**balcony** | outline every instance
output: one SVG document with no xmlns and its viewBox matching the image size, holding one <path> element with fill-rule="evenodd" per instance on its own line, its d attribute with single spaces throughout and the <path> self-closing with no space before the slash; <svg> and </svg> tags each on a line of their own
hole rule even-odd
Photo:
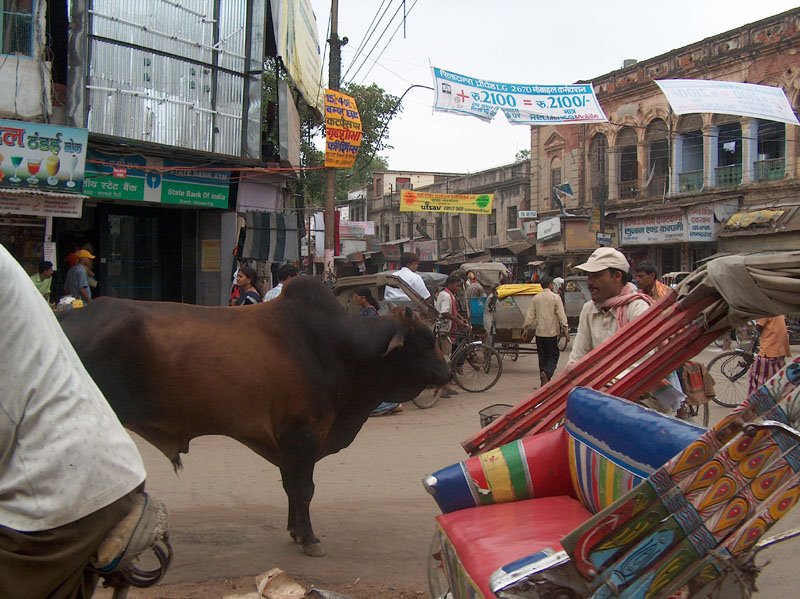
<svg viewBox="0 0 800 599">
<path fill-rule="evenodd" d="M 736 164 L 727 166 L 719 167 L 715 169 L 717 187 L 731 187 L 741 184 L 742 178 L 742 164 Z"/>
<path fill-rule="evenodd" d="M 619 189 L 620 199 L 636 199 L 638 192 L 638 181 L 634 180 L 630 181 L 619 181 Z"/>
<path fill-rule="evenodd" d="M 688 171 L 683 173 L 679 173 L 679 191 L 683 193 L 702 191 L 704 182 L 703 180 L 704 174 L 703 170 L 699 170 L 697 171 Z"/>
<path fill-rule="evenodd" d="M 647 195 L 650 197 L 662 197 L 666 191 L 667 179 L 667 175 L 661 175 L 657 176 L 654 176 L 650 182 L 647 187 Z"/>
<path fill-rule="evenodd" d="M 774 159 L 754 161 L 754 175 L 756 181 L 771 181 L 783 179 L 785 172 L 785 158 L 776 158 Z"/>
</svg>

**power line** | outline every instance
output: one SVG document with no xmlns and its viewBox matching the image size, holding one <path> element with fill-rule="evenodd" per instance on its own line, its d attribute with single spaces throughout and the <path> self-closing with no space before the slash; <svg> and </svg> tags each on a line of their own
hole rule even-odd
<svg viewBox="0 0 800 599">
<path fill-rule="evenodd" d="M 353 76 L 349 78 L 348 83 L 351 83 L 365 65 L 368 57 L 371 55 L 389 28 L 403 6 L 402 2 L 401 2 L 394 13 L 389 20 L 383 30 L 370 49 L 358 69 L 354 72 Z"/>
<path fill-rule="evenodd" d="M 371 71 L 378 62 L 387 48 L 398 32 L 402 24 L 404 24 L 407 17 L 411 12 L 415 6 L 418 0 L 415 0 L 414 2 L 405 15 L 403 20 L 397 27 L 391 37 L 383 48 L 378 56 L 378 58 L 373 60 L 373 65 L 369 69 L 362 79 L 362 85 Z"/>
<path fill-rule="evenodd" d="M 374 33 L 377 28 L 377 26 L 380 22 L 391 4 L 391 0 L 382 0 L 381 4 L 378 8 L 360 43 L 355 52 L 356 56 L 360 55 L 361 51 Z M 387 1 L 389 2 L 380 18 L 376 21 L 378 14 L 383 6 Z M 343 79 L 347 76 L 354 63 L 352 61 L 346 70 Z"/>
</svg>

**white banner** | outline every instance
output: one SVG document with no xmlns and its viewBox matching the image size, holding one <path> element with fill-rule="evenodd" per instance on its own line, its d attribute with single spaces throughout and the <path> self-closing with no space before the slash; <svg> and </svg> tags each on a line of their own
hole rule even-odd
<svg viewBox="0 0 800 599">
<path fill-rule="evenodd" d="M 472 116 L 488 122 L 501 110 L 511 124 L 527 125 L 608 122 L 600 106 L 591 84 L 558 85 L 510 84 L 474 78 L 432 67 L 435 92 L 434 110 Z"/>
<path fill-rule="evenodd" d="M 678 212 L 622 219 L 621 229 L 621 245 L 643 245 L 681 242 L 686 241 L 686 227 L 683 210 Z"/>
<path fill-rule="evenodd" d="M 704 241 L 711 242 L 717 239 L 713 204 L 708 204 L 687 207 L 686 212 L 688 229 L 687 230 L 687 241 Z"/>
<path fill-rule="evenodd" d="M 691 113 L 713 113 L 745 116 L 787 123 L 796 125 L 800 124 L 793 112 L 785 93 L 782 88 L 736 82 L 707 80 L 657 80 L 656 82 L 666 96 L 673 112 L 679 115 Z"/>
<path fill-rule="evenodd" d="M 539 222 L 537 226 L 537 241 L 545 241 L 560 236 L 561 232 L 561 222 L 559 217 L 554 217 L 549 219 Z"/>
<path fill-rule="evenodd" d="M 63 218 L 80 218 L 82 214 L 83 196 L 71 197 L 58 197 L 38 194 L 36 195 L 0 195 L 0 214 L 11 214 L 37 216 L 43 217 L 47 216 Z"/>
</svg>

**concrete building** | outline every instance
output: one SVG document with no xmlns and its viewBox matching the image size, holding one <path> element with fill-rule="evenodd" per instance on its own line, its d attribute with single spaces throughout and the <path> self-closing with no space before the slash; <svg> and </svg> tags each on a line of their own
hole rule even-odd
<svg viewBox="0 0 800 599">
<path fill-rule="evenodd" d="M 568 274 L 569 267 L 583 260 L 600 242 L 620 248 L 632 262 L 653 259 L 661 271 L 690 270 L 718 251 L 800 246 L 794 207 L 800 204 L 799 138 L 796 126 L 758 119 L 716 114 L 673 115 L 654 79 L 712 79 L 782 87 L 796 113 L 800 105 L 800 9 L 794 9 L 644 61 L 626 60 L 623 68 L 590 80 L 610 122 L 601 124 L 531 127 L 531 201 L 547 231 L 537 239 L 537 256 L 546 259 L 549 272 Z M 761 219 L 757 225 L 739 217 L 726 229 L 729 219 L 738 213 L 755 211 L 765 207 L 781 212 Z M 573 195 L 558 194 L 553 188 L 569 182 Z M 780 239 L 771 234 L 781 230 Z"/>
</svg>

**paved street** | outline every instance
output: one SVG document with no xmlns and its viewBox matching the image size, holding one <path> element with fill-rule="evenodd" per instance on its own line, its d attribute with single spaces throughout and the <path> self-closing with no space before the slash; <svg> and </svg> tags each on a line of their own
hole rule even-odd
<svg viewBox="0 0 800 599">
<path fill-rule="evenodd" d="M 370 419 L 351 447 L 320 462 L 316 475 L 316 493 L 312 507 L 313 523 L 327 551 L 326 558 L 306 558 L 285 532 L 286 504 L 278 470 L 235 442 L 218 436 L 194 440 L 189 455 L 184 458 L 185 469 L 176 477 L 169 462 L 145 442 L 139 442 L 148 470 L 148 488 L 165 501 L 170 510 L 176 558 L 163 586 L 153 591 L 132 593 L 136 597 L 219 597 L 224 594 L 251 591 L 252 576 L 276 566 L 303 580 L 358 597 L 423 597 L 426 592 L 426 556 L 433 529 L 434 503 L 419 483 L 424 474 L 465 457 L 459 442 L 479 428 L 478 410 L 494 403 L 514 403 L 525 397 L 538 379 L 535 356 L 522 356 L 517 363 L 506 360 L 504 373 L 496 387 L 482 394 L 461 393 L 424 412 L 409 403 L 401 415 Z M 773 562 L 759 580 L 760 597 L 794 596 L 792 570 L 797 541 L 791 541 L 763 555 Z M 800 525 L 800 511 L 793 512 L 785 526 Z M 700 355 L 707 362 L 717 350 L 711 349 Z M 713 416 L 718 418 L 723 409 L 715 407 Z"/>
</svg>

